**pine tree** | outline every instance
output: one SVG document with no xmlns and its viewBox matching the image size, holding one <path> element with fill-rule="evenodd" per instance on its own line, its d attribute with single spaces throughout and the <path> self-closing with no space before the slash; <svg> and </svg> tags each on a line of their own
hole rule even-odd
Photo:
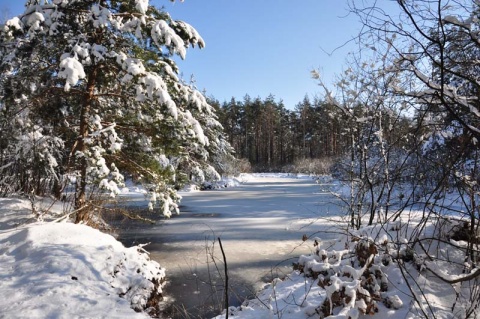
<svg viewBox="0 0 480 319">
<path fill-rule="evenodd" d="M 177 68 L 172 58 L 175 54 L 184 59 L 189 46 L 204 47 L 204 42 L 195 29 L 185 22 L 173 20 L 169 14 L 149 5 L 149 0 L 28 0 L 25 13 L 6 22 L 1 34 L 0 51 L 1 135 L 10 134 L 7 144 L 1 146 L 1 163 L 2 175 L 11 177 L 18 173 L 19 153 L 25 154 L 25 147 L 15 150 L 16 139 L 29 137 L 35 146 L 41 142 L 43 150 L 27 157 L 43 155 L 34 163 L 43 168 L 42 180 L 58 185 L 67 176 L 75 178 L 75 205 L 77 222 L 88 221 L 91 211 L 88 204 L 90 191 L 96 186 L 113 196 L 118 192 L 125 175 L 149 184 L 152 192 L 151 207 L 158 205 L 166 217 L 179 210 L 177 204 L 179 199 L 173 186 L 186 181 L 177 179 L 182 175 L 181 170 L 194 168 L 211 170 L 207 164 L 210 153 L 212 135 L 205 134 L 214 118 L 213 110 L 199 91 L 179 80 Z M 0 187 L 5 190 L 9 182 L 4 178 Z M 216 125 L 217 134 L 221 136 L 221 129 Z M 31 172 L 40 172 L 36 166 Z M 8 188 L 18 190 L 18 186 Z"/>
</svg>

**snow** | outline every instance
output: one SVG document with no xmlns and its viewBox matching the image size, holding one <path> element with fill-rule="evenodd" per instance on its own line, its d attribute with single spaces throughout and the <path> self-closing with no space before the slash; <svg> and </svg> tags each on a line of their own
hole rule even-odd
<svg viewBox="0 0 480 319">
<path fill-rule="evenodd" d="M 455 16 L 450 15 L 443 18 L 444 22 L 446 22 L 457 25 L 468 25 L 466 24 L 461 23 L 459 19 Z"/>
<path fill-rule="evenodd" d="M 92 54 L 95 58 L 95 62 L 97 63 L 104 60 L 105 59 L 104 55 L 105 56 L 107 52 L 107 48 L 101 45 L 94 44 L 92 48 Z"/>
<path fill-rule="evenodd" d="M 391 306 L 395 309 L 399 309 L 403 306 L 403 302 L 401 300 L 398 296 L 399 295 L 391 295 L 393 296 L 388 296 L 387 299 L 391 304 Z"/>
<path fill-rule="evenodd" d="M 192 46 L 198 45 L 201 48 L 205 47 L 205 43 L 203 39 L 199 34 L 192 26 L 187 23 L 183 21 L 173 21 L 172 24 L 174 26 L 180 27 L 182 30 L 188 34 L 188 37 L 192 39 Z"/>
<path fill-rule="evenodd" d="M 132 58 L 126 58 L 124 62 L 124 67 L 126 68 L 127 72 L 134 76 L 141 75 L 139 74 L 143 74 L 147 71 L 143 65 L 141 60 Z"/>
<path fill-rule="evenodd" d="M 246 302 L 239 308 L 230 307 L 230 318 L 256 319 L 263 318 L 277 318 L 277 316 L 282 314 L 284 318 L 288 318 L 292 319 L 299 318 L 307 318 L 316 314 L 315 309 L 317 305 L 316 301 L 320 298 L 324 298 L 325 294 L 315 281 L 304 277 L 303 275 L 297 272 L 293 272 L 282 280 L 276 279 L 262 291 L 258 294 L 257 298 Z"/>
<path fill-rule="evenodd" d="M 252 263 L 255 257 L 273 261 L 276 255 L 290 256 L 292 250 L 296 252 L 298 264 L 304 266 L 303 271 L 290 269 L 281 279 L 275 279 L 257 293 L 254 299 L 244 301 L 242 305 L 229 308 L 229 319 L 274 318 L 305 319 L 318 317 L 322 303 L 328 299 L 334 299 L 337 292 L 343 288 L 345 296 L 350 297 L 342 307 L 334 306 L 331 318 L 347 318 L 398 319 L 419 317 L 419 306 L 414 303 L 407 284 L 418 284 L 413 292 L 419 296 L 425 295 L 430 304 L 421 303 L 422 308 L 432 307 L 438 318 L 453 318 L 452 309 L 457 290 L 462 291 L 460 286 L 446 285 L 423 268 L 419 272 L 413 262 L 405 265 L 413 278 L 405 278 L 393 258 L 385 260 L 381 249 L 409 240 L 404 221 L 366 227 L 347 236 L 336 233 L 334 240 L 320 238 L 343 222 L 331 216 L 316 224 L 310 221 L 322 211 L 311 211 L 317 207 L 327 207 L 327 194 L 320 194 L 319 188 L 328 186 L 316 184 L 310 175 L 268 174 L 245 174 L 222 181 L 237 185 L 235 189 L 226 188 L 212 191 L 183 193 L 190 209 L 207 209 L 208 215 L 224 214 L 224 218 L 195 220 L 187 211 L 182 218 L 168 220 L 164 228 L 147 230 L 144 224 L 145 232 L 156 231 L 155 242 L 162 242 L 160 251 L 165 254 L 168 249 L 176 256 L 164 261 L 173 269 L 166 268 L 172 273 L 175 263 L 184 269 L 203 252 L 206 233 L 211 231 L 222 237 L 229 262 L 229 270 L 232 277 L 246 275 L 245 263 Z M 95 318 L 149 318 L 145 313 L 137 313 L 132 308 L 143 308 L 150 291 L 163 292 L 161 287 L 155 287 L 150 280 L 165 277 L 165 271 L 153 258 L 162 261 L 158 252 L 147 254 L 142 246 L 126 248 L 113 237 L 87 226 L 68 223 L 39 222 L 31 212 L 31 203 L 25 200 L 10 198 L 1 198 L 0 203 L 0 293 L 4 298 L 0 299 L 1 317 L 14 318 L 56 317 L 61 318 L 82 317 Z M 458 264 L 423 262 L 427 267 L 450 279 L 458 279 L 456 270 L 463 255 L 440 245 L 439 250 Z M 354 267 L 351 258 L 355 246 L 367 247 L 373 241 L 380 251 L 369 257 L 363 267 Z M 128 180 L 127 187 L 120 190 L 122 196 L 145 203 L 144 192 Z M 298 258 L 300 233 L 318 231 L 304 243 L 305 254 Z M 382 297 L 376 301 L 378 312 L 367 316 L 363 315 L 373 298 L 372 291 Z M 320 273 L 326 271 L 330 276 L 328 285 L 325 280 L 328 275 L 304 276 L 309 270 Z M 39 212 L 52 205 L 41 201 L 35 204 Z M 367 269 L 384 275 L 365 278 Z M 61 212 L 62 203 L 55 203 L 52 212 Z M 368 279 L 372 281 L 370 291 L 361 284 Z M 261 194 L 267 190 L 275 195 L 272 200 Z M 363 242 L 358 243 L 350 238 L 364 236 Z M 409 218 L 414 222 L 417 214 L 413 211 Z M 428 224 L 424 233 L 432 236 Z M 387 291 L 381 291 L 380 286 L 389 286 Z M 195 276 L 201 268 L 195 265 Z M 173 238 L 181 238 L 177 246 Z M 224 319 L 225 313 L 214 318 Z M 318 179 L 321 184 L 330 179 Z M 197 257 L 188 255 L 191 249 Z M 193 237 L 197 231 L 202 238 Z M 276 236 L 287 238 L 281 241 Z"/>
<path fill-rule="evenodd" d="M 185 121 L 188 125 L 192 127 L 194 135 L 199 142 L 203 145 L 209 145 L 208 140 L 204 134 L 201 126 L 199 122 L 193 117 L 189 110 L 185 111 L 184 116 Z"/>
<path fill-rule="evenodd" d="M 162 287 L 155 287 L 151 280 L 165 278 L 165 271 L 157 262 L 150 260 L 149 255 L 139 246 L 126 248 L 113 237 L 87 226 L 69 223 L 31 222 L 35 220 L 29 210 L 31 204 L 23 199 L 0 199 L 0 272 L 2 279 L 0 283 L 0 317 L 9 318 L 150 318 L 144 313 L 138 313 L 133 308 L 141 309 L 146 304 L 148 297 L 153 290 L 162 293 Z"/>
<path fill-rule="evenodd" d="M 76 85 L 80 79 L 85 79 L 86 75 L 84 71 L 83 66 L 76 58 L 68 57 L 63 59 L 60 64 L 61 71 L 57 74 L 61 78 L 66 78 L 65 91 L 69 91 L 72 85 Z"/>
<path fill-rule="evenodd" d="M 163 20 L 158 20 L 152 28 L 151 34 L 152 38 L 159 47 L 164 46 L 171 47 L 174 51 L 180 55 L 182 59 L 185 59 L 186 53 L 186 49 L 185 44 L 181 37 L 175 33 L 175 31 Z"/>
<path fill-rule="evenodd" d="M 145 14 L 147 11 L 149 4 L 149 0 L 135 0 L 136 4 L 136 8 L 140 13 Z"/>
<path fill-rule="evenodd" d="M 29 16 L 26 24 L 29 26 L 31 31 L 35 31 L 41 29 L 40 24 L 45 21 L 45 18 L 43 14 L 39 12 L 35 12 L 29 15 Z"/>
<path fill-rule="evenodd" d="M 89 50 L 88 50 L 90 46 L 89 44 L 83 44 L 83 47 L 77 44 L 73 47 L 73 51 L 79 56 L 84 59 L 88 57 L 89 55 Z"/>
<path fill-rule="evenodd" d="M 94 4 L 91 9 L 92 11 L 93 23 L 95 28 L 103 27 L 107 27 L 110 19 L 112 15 L 110 11 L 106 8 L 101 8 L 98 4 Z"/>
<path fill-rule="evenodd" d="M 6 22 L 5 25 L 7 27 L 12 27 L 17 30 L 22 30 L 23 28 L 22 23 L 18 17 L 14 17 Z"/>
</svg>

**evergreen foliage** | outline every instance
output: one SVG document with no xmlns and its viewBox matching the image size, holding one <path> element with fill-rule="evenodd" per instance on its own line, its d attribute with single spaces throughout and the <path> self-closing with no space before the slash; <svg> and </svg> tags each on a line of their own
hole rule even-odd
<svg viewBox="0 0 480 319">
<path fill-rule="evenodd" d="M 75 207 L 77 211 L 77 222 L 88 221 L 91 210 L 88 203 L 91 195 L 97 187 L 104 193 L 116 196 L 126 177 L 148 184 L 151 191 L 151 208 L 158 206 L 166 217 L 177 211 L 179 198 L 175 191 L 191 178 L 219 177 L 212 165 L 212 154 L 228 156 L 230 149 L 222 134 L 222 128 L 217 120 L 213 109 L 195 88 L 180 81 L 173 57 L 178 54 L 183 59 L 189 46 L 204 47 L 204 42 L 194 28 L 184 22 L 172 19 L 168 13 L 149 5 L 149 0 L 56 0 L 52 1 L 28 0 L 24 14 L 7 21 L 1 31 L 0 48 L 0 135 L 2 142 L 0 146 L 0 189 L 4 195 L 14 192 L 33 194 L 53 193 L 59 196 L 72 180 L 75 185 Z"/>
<path fill-rule="evenodd" d="M 253 99 L 247 94 L 241 102 L 233 98 L 222 103 L 214 100 L 211 104 L 217 107 L 220 121 L 227 135 L 230 145 L 234 148 L 236 157 L 250 161 L 254 171 L 295 171 L 294 167 L 306 168 L 305 161 L 322 159 L 328 163 L 328 159 L 343 155 L 349 142 L 342 134 L 342 126 L 345 124 L 338 115 L 334 106 L 318 98 L 312 100 L 307 96 L 292 109 L 287 108 L 282 101 L 276 101 L 272 95 L 264 99 L 258 98 Z M 326 173 L 325 168 L 311 169 L 307 173 Z"/>
</svg>

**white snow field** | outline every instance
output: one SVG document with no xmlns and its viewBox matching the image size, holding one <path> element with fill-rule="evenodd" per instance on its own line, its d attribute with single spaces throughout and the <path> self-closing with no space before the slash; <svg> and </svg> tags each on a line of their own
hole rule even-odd
<svg viewBox="0 0 480 319">
<path fill-rule="evenodd" d="M 165 318 L 225 318 L 227 314 L 217 315 L 223 305 L 224 265 L 217 238 L 221 238 L 228 265 L 230 293 L 229 319 L 297 319 L 320 318 L 320 306 L 343 286 L 346 295 L 351 297 L 360 292 L 364 299 L 346 298 L 348 304 L 334 309 L 331 318 L 411 319 L 420 317 L 419 307 L 412 301 L 411 285 L 417 296 L 424 295 L 430 304 L 421 306 L 435 313 L 436 318 L 461 318 L 468 304 L 461 305 L 462 299 L 469 292 L 460 285 L 445 285 L 424 268 L 429 267 L 445 278 L 461 278 L 463 251 L 435 245 L 439 253 L 450 258 L 439 266 L 427 261 L 423 264 L 405 263 L 411 277 L 405 278 L 393 258 L 402 254 L 401 246 L 387 254 L 376 253 L 371 265 L 381 276 L 372 282 L 372 290 L 380 292 L 380 284 L 388 284 L 388 290 L 383 290 L 371 316 L 358 314 L 372 300 L 360 285 L 360 277 L 365 271 L 351 267 L 352 257 L 341 258 L 355 250 L 354 237 L 371 239 L 380 250 L 406 240 L 413 229 L 402 221 L 352 231 L 348 237 L 340 233 L 345 225 L 338 216 L 344 214 L 337 199 L 329 192 L 335 187 L 327 178 L 317 181 L 307 176 L 292 176 L 277 174 L 250 175 L 239 187 L 199 192 L 183 192 L 182 215 L 165 220 L 158 216 L 159 223 L 116 222 L 121 241 L 126 244 L 150 244 L 127 248 L 113 237 L 86 226 L 63 222 L 40 221 L 31 213 L 29 201 L 11 198 L 0 200 L 0 318 L 148 318 L 146 312 L 134 312 L 146 303 L 151 290 L 167 296 L 161 306 L 171 313 Z M 305 273 L 331 269 L 335 273 L 329 279 L 332 285 L 322 288 L 322 277 L 306 277 L 297 270 L 291 270 L 294 261 Z M 147 205 L 141 190 L 132 188 L 124 193 L 125 199 L 131 207 L 143 207 Z M 50 208 L 54 212 L 62 209 L 47 203 L 37 206 L 38 210 Z M 168 282 L 164 288 L 152 282 L 163 280 L 165 275 Z M 431 237 L 434 227 L 425 227 L 424 236 Z M 414 226 L 415 211 L 407 216 Z M 465 242 L 457 241 L 456 246 L 463 247 Z M 245 301 L 245 297 L 255 295 L 254 299 Z"/>
<path fill-rule="evenodd" d="M 140 247 L 126 248 L 113 237 L 87 226 L 64 222 L 60 223 L 36 222 L 30 210 L 30 204 L 27 200 L 13 199 L 0 199 L 0 318 L 128 318 L 150 318 L 145 312 L 137 312 L 132 308 L 143 309 L 152 290 L 162 293 L 161 287 L 153 284 L 152 279 L 160 280 L 164 279 L 164 269 L 156 262 L 151 260 L 146 252 Z"/>
</svg>

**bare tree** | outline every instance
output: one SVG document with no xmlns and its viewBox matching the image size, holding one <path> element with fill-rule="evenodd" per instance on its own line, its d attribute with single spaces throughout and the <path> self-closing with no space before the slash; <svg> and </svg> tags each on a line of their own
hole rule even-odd
<svg viewBox="0 0 480 319">
<path fill-rule="evenodd" d="M 375 62 L 361 63 L 355 60 L 334 85 L 332 90 L 322 81 L 318 72 L 312 72 L 325 92 L 327 101 L 337 109 L 333 116 L 343 118 L 343 134 L 349 137 L 348 153 L 337 167 L 340 177 L 350 185 L 350 195 L 344 199 L 349 208 L 350 222 L 351 227 L 360 228 L 366 215 L 368 225 L 372 225 L 376 218 L 384 221 L 389 214 L 391 207 L 400 207 L 396 201 L 394 187 L 407 177 L 408 172 L 405 168 L 408 164 L 412 154 L 408 150 L 408 141 L 412 134 L 410 122 L 407 117 L 404 105 L 400 99 L 391 93 L 391 87 L 397 85 L 397 78 L 395 73 L 384 72 L 386 67 L 382 58 Z"/>
<path fill-rule="evenodd" d="M 408 241 L 408 245 L 415 261 L 451 287 L 452 294 L 457 294 L 457 300 L 452 306 L 452 311 L 461 319 L 479 316 L 478 290 L 474 288 L 480 274 L 478 270 L 479 254 L 479 214 L 478 183 L 480 179 L 478 172 L 478 143 L 480 135 L 480 103 L 478 98 L 480 85 L 480 45 L 478 16 L 480 9 L 478 1 L 411 0 L 407 1 L 396 1 L 396 6 L 392 7 L 393 2 L 364 1 L 360 3 L 351 1 L 351 7 L 363 23 L 364 28 L 358 38 L 360 46 L 367 49 L 364 55 L 383 55 L 385 75 L 392 74 L 396 79 L 389 85 L 389 97 L 394 97 L 408 107 L 413 126 L 410 130 L 413 135 L 408 143 L 409 164 L 408 169 L 412 174 L 410 191 L 406 196 L 414 208 L 421 208 L 424 213 L 419 223 L 407 225 L 413 229 Z M 441 270 L 446 261 L 441 252 L 445 249 L 453 249 L 464 254 L 463 263 L 456 268 L 455 280 Z M 421 287 L 412 285 L 411 290 L 420 311 L 424 317 L 435 317 L 435 310 L 424 295 Z M 416 279 L 412 269 L 401 265 L 406 279 Z M 391 217 L 396 218 L 411 211 L 404 205 Z M 435 227 L 435 235 L 426 240 L 426 230 Z M 452 239 L 466 242 L 466 246 L 454 244 Z M 453 222 L 449 217 L 455 215 L 460 220 Z"/>
</svg>

